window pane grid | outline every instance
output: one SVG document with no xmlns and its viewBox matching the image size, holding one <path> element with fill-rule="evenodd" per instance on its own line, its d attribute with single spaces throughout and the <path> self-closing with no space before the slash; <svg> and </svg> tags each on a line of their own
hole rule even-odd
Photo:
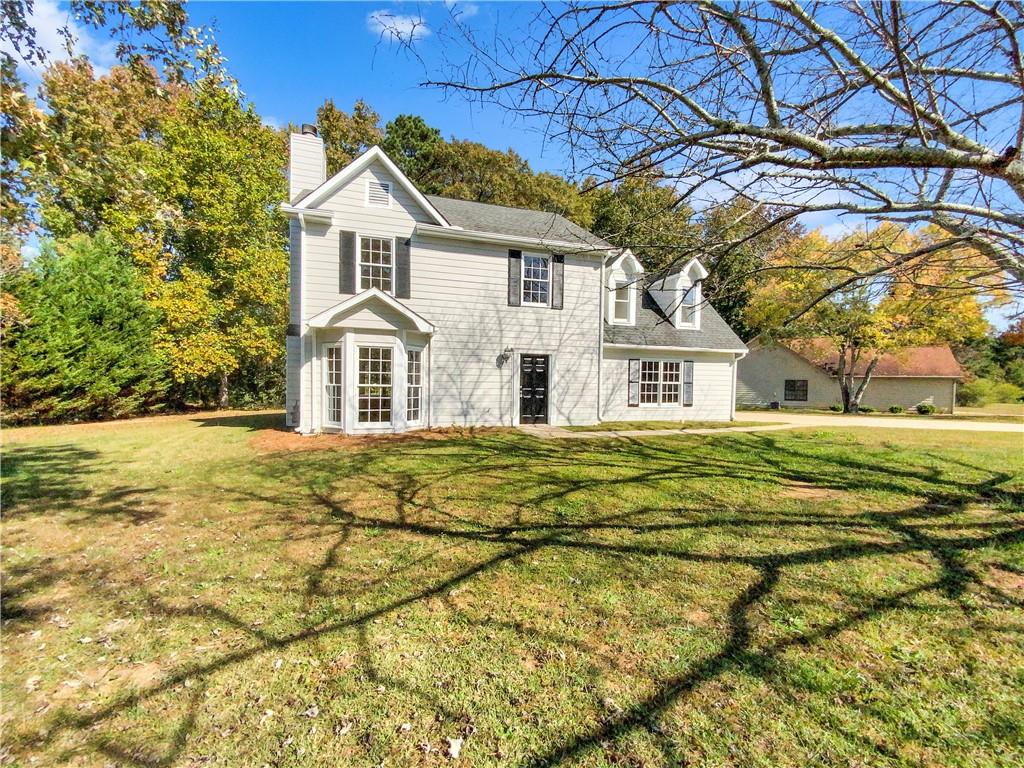
<svg viewBox="0 0 1024 768">
<path fill-rule="evenodd" d="M 682 396 L 682 405 L 692 405 L 692 362 L 640 360 L 639 403 L 643 405 L 678 405 Z"/>
<path fill-rule="evenodd" d="M 549 272 L 549 263 L 547 257 L 528 255 L 523 255 L 522 303 L 527 303 L 548 304 L 550 273 Z"/>
<path fill-rule="evenodd" d="M 407 357 L 407 419 L 411 422 L 419 421 L 421 417 L 422 385 L 422 363 L 421 350 L 409 350 Z"/>
<path fill-rule="evenodd" d="M 808 397 L 808 380 L 785 380 L 785 386 L 784 399 L 795 401 L 807 401 Z"/>
<path fill-rule="evenodd" d="M 620 284 L 616 287 L 614 299 L 614 319 L 622 321 L 629 321 L 629 288 L 628 284 Z"/>
<path fill-rule="evenodd" d="M 385 238 L 376 238 L 362 237 L 360 241 L 360 263 L 361 291 L 374 287 L 386 292 L 390 292 L 392 288 L 392 273 L 393 269 L 392 250 L 392 240 Z"/>
<path fill-rule="evenodd" d="M 341 424 L 344 404 L 344 398 L 342 372 L 342 347 L 328 347 L 326 358 L 326 391 L 327 421 L 333 424 Z"/>
<path fill-rule="evenodd" d="M 358 388 L 358 423 L 391 423 L 392 387 L 392 349 L 388 347 L 359 347 Z"/>
</svg>

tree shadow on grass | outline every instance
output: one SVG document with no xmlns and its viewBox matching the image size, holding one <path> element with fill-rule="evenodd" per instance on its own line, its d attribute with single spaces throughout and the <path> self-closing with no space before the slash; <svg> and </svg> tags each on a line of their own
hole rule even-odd
<svg viewBox="0 0 1024 768">
<path fill-rule="evenodd" d="M 545 736 L 552 747 L 530 758 L 533 765 L 562 764 L 634 732 L 647 733 L 672 763 L 685 759 L 662 733 L 658 719 L 707 683 L 737 670 L 766 679 L 781 666 L 787 650 L 814 646 L 896 610 L 915 610 L 915 601 L 930 593 L 969 613 L 977 609 L 964 597 L 974 587 L 1005 603 L 1009 597 L 995 593 L 971 565 L 970 554 L 1024 542 L 1024 528 L 1018 517 L 1024 497 L 1008 473 L 961 465 L 971 477 L 952 477 L 934 466 L 904 464 L 879 467 L 879 456 L 855 456 L 849 449 L 751 434 L 731 439 L 731 456 L 710 453 L 699 441 L 641 440 L 595 445 L 538 443 L 518 436 L 488 435 L 469 440 L 455 439 L 369 448 L 354 457 L 325 453 L 269 458 L 254 469 L 257 475 L 290 480 L 271 493 L 255 482 L 224 483 L 223 494 L 236 501 L 260 504 L 268 521 L 296 528 L 281 541 L 325 540 L 324 556 L 300 568 L 295 580 L 305 610 L 331 596 L 330 575 L 343 566 L 342 550 L 360 534 L 410 537 L 442 548 L 452 542 L 475 548 L 473 562 L 451 567 L 441 577 L 416 580 L 431 554 L 388 570 L 390 579 L 407 572 L 414 583 L 401 595 L 372 607 L 279 633 L 268 632 L 217 606 L 174 607 L 153 599 L 149 613 L 183 619 L 202 618 L 244 631 L 249 644 L 210 661 L 179 667 L 158 684 L 86 713 L 64 710 L 55 715 L 44 743 L 61 732 L 76 731 L 110 758 L 139 765 L 167 765 L 178 759 L 203 701 L 191 696 L 170 745 L 162 753 L 122 743 L 125 734 L 97 731 L 103 723 L 191 680 L 207 687 L 215 674 L 260 655 L 348 632 L 356 634 L 360 663 L 369 680 L 399 687 L 450 718 L 460 717 L 435 691 L 417 689 L 387 674 L 375 660 L 370 639 L 375 621 L 437 597 L 457 616 L 451 592 L 481 575 L 546 552 L 582 552 L 599 563 L 648 558 L 749 570 L 753 576 L 738 586 L 724 616 L 728 634 L 715 651 L 691 663 L 683 673 L 657 680 L 656 691 L 594 725 Z M 913 554 L 927 558 L 932 576 L 911 587 L 865 597 L 837 618 L 772 639 L 761 638 L 752 617 L 777 591 L 785 575 L 804 566 L 841 564 Z M 664 507 L 638 504 L 629 494 L 682 483 L 714 483 L 717 479 L 773 487 L 784 481 L 799 481 L 850 494 L 898 494 L 915 500 L 907 507 L 892 510 L 820 509 L 797 504 L 768 513 L 755 505 Z M 709 549 L 659 540 L 648 545 L 643 537 L 765 529 L 774 527 L 813 531 L 818 541 L 751 550 Z M 551 641 L 556 636 L 501 617 L 471 619 L 476 630 L 513 628 L 517 635 Z M 965 521 L 960 518 L 972 505 L 985 505 L 1013 515 L 1008 521 Z M 472 510 L 501 509 L 501 514 L 472 514 Z M 375 503 L 350 504 L 373 493 Z"/>
</svg>

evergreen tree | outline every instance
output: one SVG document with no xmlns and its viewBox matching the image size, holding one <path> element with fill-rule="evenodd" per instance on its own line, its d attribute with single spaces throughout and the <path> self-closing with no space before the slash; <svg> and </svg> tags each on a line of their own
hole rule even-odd
<svg viewBox="0 0 1024 768">
<path fill-rule="evenodd" d="M 4 338 L 4 402 L 17 418 L 43 421 L 121 417 L 145 411 L 159 402 L 167 386 L 167 365 L 153 344 L 160 320 L 145 298 L 142 281 L 135 268 L 120 255 L 114 241 L 103 232 L 93 236 L 77 236 L 58 246 L 46 242 L 41 253 L 16 280 L 13 289 L 26 319 Z"/>
</svg>

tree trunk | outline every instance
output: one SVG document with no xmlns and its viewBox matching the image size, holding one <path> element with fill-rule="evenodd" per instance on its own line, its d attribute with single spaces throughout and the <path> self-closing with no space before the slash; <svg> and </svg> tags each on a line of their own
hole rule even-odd
<svg viewBox="0 0 1024 768">
<path fill-rule="evenodd" d="M 227 409 L 229 402 L 228 372 L 222 372 L 220 375 L 218 390 L 218 409 Z"/>
<path fill-rule="evenodd" d="M 853 395 L 852 400 L 854 409 L 852 412 L 856 413 L 859 409 L 860 404 L 866 388 L 870 381 L 874 370 L 881 356 L 877 354 L 870 362 L 866 368 L 864 376 Z"/>
</svg>

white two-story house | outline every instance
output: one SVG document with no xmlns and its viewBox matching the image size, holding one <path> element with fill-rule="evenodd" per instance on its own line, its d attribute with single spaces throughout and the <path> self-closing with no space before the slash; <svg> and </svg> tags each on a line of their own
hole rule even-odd
<svg viewBox="0 0 1024 768">
<path fill-rule="evenodd" d="M 736 363 L 747 348 L 700 295 L 704 269 L 696 260 L 652 283 L 636 259 L 558 215 L 423 195 L 379 148 L 372 148 L 328 180 L 323 143 L 311 126 L 290 137 L 289 201 L 281 206 L 290 218 L 290 321 L 287 339 L 287 420 L 298 432 L 372 433 L 458 425 L 491 426 L 530 424 L 587 425 L 606 420 L 730 420 L 734 415 Z"/>
</svg>

